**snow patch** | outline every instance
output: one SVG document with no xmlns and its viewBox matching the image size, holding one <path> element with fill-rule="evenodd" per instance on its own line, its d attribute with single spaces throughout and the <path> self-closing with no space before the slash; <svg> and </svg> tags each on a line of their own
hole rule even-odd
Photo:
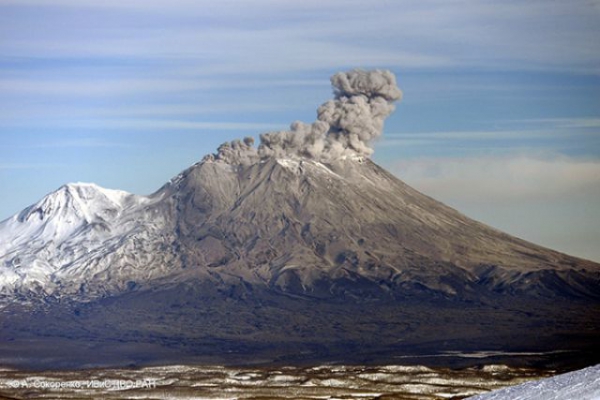
<svg viewBox="0 0 600 400">
<path fill-rule="evenodd" d="M 49 194 L 36 203 L 10 218 L 0 223 L 0 293 L 11 293 L 16 290 L 28 291 L 43 288 L 44 291 L 57 289 L 56 282 L 61 281 L 78 290 L 77 280 L 85 281 L 88 274 L 92 276 L 101 270 L 107 269 L 105 264 L 111 264 L 111 256 L 103 261 L 94 260 L 101 255 L 107 254 L 128 242 L 125 238 L 137 231 L 146 232 L 145 225 L 160 229 L 161 217 L 156 215 L 148 215 L 148 205 L 158 200 L 118 190 L 106 189 L 92 183 L 69 183 Z M 145 238 L 139 238 L 138 248 L 147 246 Z"/>
<path fill-rule="evenodd" d="M 563 400 L 567 399 L 588 400 L 596 400 L 600 399 L 600 364 L 595 366 L 545 379 L 529 382 L 519 385 L 468 398 L 468 400 L 504 400 L 508 399 L 515 400 Z"/>
<path fill-rule="evenodd" d="M 289 169 L 296 171 L 300 168 L 301 161 L 287 158 L 285 159 L 278 158 L 276 161 L 278 164 Z"/>
<path fill-rule="evenodd" d="M 360 163 L 361 163 L 365 161 L 365 157 L 357 154 L 352 154 L 348 155 L 344 155 L 340 157 L 339 156 L 339 160 L 347 160 L 356 161 Z"/>
</svg>

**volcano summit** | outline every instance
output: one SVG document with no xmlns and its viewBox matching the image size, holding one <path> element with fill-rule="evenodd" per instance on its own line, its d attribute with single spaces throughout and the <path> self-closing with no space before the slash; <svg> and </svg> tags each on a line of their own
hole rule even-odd
<svg viewBox="0 0 600 400">
<path fill-rule="evenodd" d="M 599 360 L 597 345 L 600 334 L 600 265 L 537 246 L 481 224 L 406 185 L 370 160 L 372 140 L 381 135 L 384 121 L 402 95 L 391 72 L 357 70 L 333 75 L 334 98 L 319 107 L 317 120 L 310 124 L 295 122 L 288 131 L 263 134 L 256 148 L 252 138 L 226 143 L 149 196 L 140 196 L 87 184 L 68 184 L 0 224 L 0 360 L 5 364 L 39 368 L 63 366 L 145 364 L 172 362 L 262 363 L 357 362 L 392 362 L 416 360 L 445 365 L 473 364 L 486 357 L 518 364 L 586 365 Z"/>
</svg>

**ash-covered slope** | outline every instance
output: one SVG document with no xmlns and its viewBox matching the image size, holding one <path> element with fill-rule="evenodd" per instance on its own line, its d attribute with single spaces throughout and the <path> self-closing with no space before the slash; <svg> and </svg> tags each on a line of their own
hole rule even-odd
<svg viewBox="0 0 600 400">
<path fill-rule="evenodd" d="M 599 265 L 543 248 L 507 235 L 477 222 L 411 188 L 366 158 L 349 157 L 328 163 L 298 158 L 272 158 L 252 165 L 234 167 L 225 163 L 206 161 L 186 171 L 177 182 L 163 189 L 176 217 L 176 246 L 181 257 L 182 276 L 199 275 L 218 284 L 250 284 L 294 294 L 322 297 L 349 295 L 356 297 L 400 296 L 422 292 L 460 298 L 477 298 L 485 291 L 546 296 L 598 296 Z"/>
</svg>

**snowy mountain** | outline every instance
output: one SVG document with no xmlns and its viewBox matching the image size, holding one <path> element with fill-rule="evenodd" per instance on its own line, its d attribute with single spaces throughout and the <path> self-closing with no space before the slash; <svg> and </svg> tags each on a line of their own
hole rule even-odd
<svg viewBox="0 0 600 400">
<path fill-rule="evenodd" d="M 594 348 L 599 333 L 600 265 L 531 244 L 475 221 L 413 189 L 371 161 L 371 140 L 382 133 L 384 118 L 394 110 L 393 102 L 402 97 L 392 74 L 386 71 L 351 71 L 333 75 L 334 98 L 319 107 L 317 121 L 311 124 L 295 122 L 289 131 L 264 134 L 257 148 L 250 138 L 221 145 L 218 150 L 179 174 L 150 196 L 139 196 L 90 184 L 68 184 L 0 224 L 0 354 L 14 354 L 17 359 L 30 351 L 32 341 L 40 340 L 53 357 L 68 357 L 54 354 L 57 341 L 68 347 L 92 341 L 105 344 L 130 343 L 158 346 L 155 355 L 184 342 L 193 354 L 248 354 L 279 358 L 297 348 L 301 357 L 320 359 L 386 359 L 399 353 L 417 355 L 467 351 L 494 354 L 564 352 L 573 361 L 580 350 Z M 22 339 L 27 351 L 15 345 Z"/>
<path fill-rule="evenodd" d="M 117 292 L 126 288 L 127 281 L 123 281 L 127 275 L 133 277 L 140 273 L 145 276 L 150 273 L 156 242 L 166 224 L 158 215 L 150 216 L 150 209 L 157 199 L 133 195 L 122 191 L 104 189 L 92 184 L 77 183 L 65 185 L 16 215 L 0 223 L 0 292 L 9 302 L 15 294 L 35 298 L 40 296 L 71 296 L 87 294 L 87 286 L 92 282 L 91 289 L 94 294 Z M 136 271 L 142 262 L 146 264 L 144 272 Z"/>
<path fill-rule="evenodd" d="M 76 298 L 81 300 L 148 288 L 160 282 L 181 282 L 193 277 L 216 284 L 247 284 L 301 295 L 328 297 L 341 295 L 398 297 L 423 292 L 464 299 L 480 298 L 483 292 L 555 296 L 598 297 L 599 265 L 536 246 L 480 224 L 407 186 L 369 160 L 371 140 L 382 134 L 384 119 L 395 109 L 393 103 L 402 97 L 390 72 L 357 70 L 332 76 L 335 97 L 319 107 L 317 121 L 311 124 L 295 122 L 289 131 L 263 134 L 257 149 L 250 138 L 221 145 L 217 151 L 180 174 L 151 196 L 142 197 L 89 184 L 68 184 L 0 224 L 0 294 L 10 301 L 13 297 Z"/>
<path fill-rule="evenodd" d="M 519 385 L 468 398 L 468 400 L 566 400 L 572 399 L 583 400 L 596 400 L 600 399 L 600 365 L 595 366 L 545 379 L 529 382 Z"/>
<path fill-rule="evenodd" d="M 456 211 L 412 189 L 366 158 L 342 159 L 327 164 L 308 159 L 274 158 L 251 165 L 233 167 L 227 163 L 207 160 L 192 167 L 150 197 L 137 196 L 88 184 L 73 184 L 64 186 L 0 225 L 1 290 L 8 300 L 13 293 L 85 299 L 151 287 L 155 281 L 181 282 L 193 277 L 219 284 L 245 284 L 307 296 L 328 297 L 339 295 L 366 296 L 401 296 L 418 292 L 427 292 L 467 299 L 481 296 L 484 291 L 495 293 L 526 293 L 533 295 L 597 296 L 598 270 L 594 264 L 539 247 L 512 237 L 469 219 Z"/>
</svg>

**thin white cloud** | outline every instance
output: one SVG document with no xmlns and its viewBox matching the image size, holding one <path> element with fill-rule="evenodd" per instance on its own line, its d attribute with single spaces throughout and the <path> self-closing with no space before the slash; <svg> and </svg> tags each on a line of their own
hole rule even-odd
<svg viewBox="0 0 600 400">
<path fill-rule="evenodd" d="M 513 155 L 500 157 L 426 158 L 399 162 L 392 168 L 396 175 L 420 191 L 456 208 L 467 215 L 508 233 L 547 247 L 600 262 L 600 201 L 600 160 L 572 158 L 558 155 L 548 156 Z"/>
<path fill-rule="evenodd" d="M 215 130 L 219 131 L 240 130 L 254 130 L 259 131 L 285 129 L 288 125 L 282 124 L 251 122 L 240 122 L 196 121 L 177 120 L 167 119 L 100 119 L 96 120 L 76 120 L 68 122 L 71 126 L 92 127 L 127 129 L 164 130 Z"/>
<path fill-rule="evenodd" d="M 0 170 L 14 170 L 33 169 L 37 169 L 56 168 L 65 166 L 65 164 L 57 163 L 0 163 Z"/>
<path fill-rule="evenodd" d="M 123 129 L 160 130 L 167 131 L 171 130 L 186 131 L 194 130 L 203 131 L 252 131 L 258 133 L 268 131 L 288 129 L 290 123 L 242 122 L 202 121 L 171 119 L 141 118 L 66 118 L 51 118 L 40 120 L 29 120 L 19 119 L 12 121 L 4 121 L 0 124 L 5 128 L 32 128 L 36 127 L 53 128 L 108 129 Z M 77 145 L 77 141 L 72 144 Z"/>
<path fill-rule="evenodd" d="M 255 112 L 268 113 L 293 110 L 298 107 L 291 104 L 283 104 L 253 103 L 240 101 L 235 103 L 195 104 L 191 103 L 175 104 L 130 105 L 125 108 L 117 106 L 112 107 L 102 106 L 96 106 L 66 107 L 62 104 L 34 105 L 24 105 L 16 103 L 4 104 L 0 107 L 0 125 L 11 125 L 20 120 L 23 125 L 24 121 L 42 118 L 48 121 L 59 119 L 64 121 L 91 118 L 144 118 L 193 117 L 208 114 L 226 114 L 231 115 L 232 112 L 240 113 Z"/>
<path fill-rule="evenodd" d="M 600 134 L 600 130 L 589 130 L 600 126 L 600 119 L 590 118 L 580 119 L 547 119 L 521 120 L 525 123 L 534 123 L 540 127 L 533 129 L 493 130 L 471 131 L 449 131 L 390 133 L 386 133 L 379 143 L 383 146 L 427 146 L 440 148 L 442 145 L 445 149 L 458 148 L 464 149 L 467 142 L 469 150 L 484 149 L 489 147 L 477 145 L 493 142 L 501 142 L 513 148 L 519 148 L 523 151 L 531 145 L 526 145 L 527 141 L 535 140 L 538 152 L 545 147 L 544 141 L 559 139 L 565 140 L 569 138 L 573 139 L 577 136 Z M 502 121 L 513 125 L 516 121 Z M 547 145 L 556 147 L 556 143 Z M 535 153 L 537 149 L 529 149 Z"/>
<path fill-rule="evenodd" d="M 188 71 L 196 75 L 235 74 L 240 72 L 240 64 L 244 73 L 285 73 L 357 66 L 369 67 L 376 66 L 398 66 L 403 68 L 448 67 L 458 64 L 451 57 L 431 52 L 394 48 L 379 48 L 342 41 L 336 38 L 318 37 L 310 38 L 300 30 L 248 30 L 203 29 L 194 32 L 164 31 L 152 31 L 140 38 L 139 32 L 123 32 L 123 38 L 96 38 L 16 39 L 0 47 L 5 56 L 18 57 L 37 57 L 120 58 L 144 60 L 157 59 L 179 62 L 183 67 L 178 70 L 184 73 Z"/>
<path fill-rule="evenodd" d="M 516 150 L 523 152 L 538 153 L 543 149 L 548 150 L 557 146 L 553 144 L 547 144 L 543 141 L 565 137 L 573 133 L 559 130 L 551 130 L 519 129 L 514 130 L 468 131 L 450 131 L 428 132 L 386 133 L 377 144 L 380 148 L 390 148 L 394 147 L 413 148 L 421 150 L 425 149 L 429 150 L 433 149 L 442 150 L 446 152 L 452 151 L 477 153 L 493 151 L 498 152 L 504 152 L 509 149 Z M 536 140 L 535 148 L 529 142 Z"/>
<path fill-rule="evenodd" d="M 68 80 L 64 79 L 58 80 L 47 79 L 43 80 L 35 79 L 5 79 L 0 81 L 0 91 L 5 95 L 9 94 L 48 95 L 91 96 L 137 94 L 144 94 L 150 92 L 176 92 L 202 90 L 225 86 L 213 81 L 213 82 L 198 80 L 137 79 L 87 80 Z"/>
<path fill-rule="evenodd" d="M 247 71 L 292 71 L 381 65 L 408 68 L 464 66 L 500 69 L 555 69 L 597 73 L 600 59 L 599 27 L 600 13 L 590 2 L 582 0 L 554 4 L 548 8 L 546 0 L 494 2 L 473 0 L 421 2 L 417 1 L 395 2 L 328 1 L 279 2 L 270 0 L 205 2 L 179 1 L 110 1 L 102 2 L 82 1 L 6 0 L 0 4 L 17 6 L 27 5 L 65 6 L 81 8 L 98 7 L 117 13 L 132 11 L 130 18 L 142 18 L 151 14 L 169 15 L 173 18 L 194 16 L 208 18 L 212 23 L 192 25 L 165 22 L 165 26 L 145 25 L 128 29 L 117 26 L 99 24 L 92 34 L 70 24 L 44 35 L 35 35 L 36 28 L 24 30 L 22 26 L 9 21 L 3 36 L 12 38 L 0 44 L 1 53 L 8 56 L 85 57 L 108 57 L 186 59 L 186 65 L 196 60 L 195 68 L 204 73 L 237 72 L 242 64 Z"/>
<path fill-rule="evenodd" d="M 532 119 L 517 120 L 513 122 L 521 122 L 537 124 L 543 124 L 555 126 L 559 128 L 574 129 L 600 128 L 600 118 L 589 117 L 587 118 L 554 118 Z M 600 133 L 598 130 L 597 133 Z"/>
<path fill-rule="evenodd" d="M 241 9 L 251 10 L 254 6 L 272 7 L 276 7 L 280 9 L 299 9 L 306 8 L 323 7 L 323 2 L 314 0 L 306 0 L 300 3 L 289 2 L 282 2 L 270 0 L 253 0 L 241 3 L 237 0 L 220 0 L 218 3 L 210 0 L 172 0 L 168 1 L 162 0 L 105 0 L 100 2 L 93 0 L 1 0 L 0 5 L 25 5 L 54 7 L 105 8 L 121 9 L 126 8 L 164 12 L 183 12 L 181 11 L 193 12 L 198 8 L 204 9 L 208 12 L 212 13 L 223 12 L 228 12 L 232 6 L 237 6 Z M 330 0 L 329 3 L 338 5 L 359 2 L 356 0 Z"/>
<path fill-rule="evenodd" d="M 66 140 L 61 140 L 38 143 L 28 145 L 24 147 L 37 148 L 129 148 L 133 145 L 122 142 L 109 141 L 99 138 L 85 137 L 83 138 L 77 138 Z"/>
<path fill-rule="evenodd" d="M 397 162 L 393 167 L 398 176 L 428 194 L 454 202 L 467 203 L 500 203 L 508 201 L 542 201 L 549 198 L 589 195 L 595 193 L 600 194 L 600 160 L 592 159 L 587 160 L 555 155 L 534 157 L 530 155 L 487 156 L 465 157 L 419 158 Z"/>
<path fill-rule="evenodd" d="M 546 130 L 494 130 L 492 131 L 450 131 L 428 132 L 422 132 L 416 133 L 412 132 L 402 133 L 386 133 L 381 142 L 385 145 L 402 145 L 406 143 L 412 143 L 416 140 L 424 144 L 430 144 L 434 141 L 461 140 L 488 140 L 532 138 L 547 137 L 557 133 Z"/>
<path fill-rule="evenodd" d="M 32 77 L 16 71 L 10 71 L 6 74 L 22 75 L 18 77 L 0 79 L 0 92 L 3 97 L 18 95 L 94 97 L 103 96 L 146 95 L 151 93 L 162 94 L 193 92 L 202 92 L 207 93 L 213 91 L 243 89 L 250 89 L 264 87 L 285 87 L 302 86 L 327 87 L 330 83 L 325 79 L 316 80 L 300 79 L 245 79 L 222 76 L 203 78 L 197 76 L 184 79 L 172 77 L 173 72 L 162 78 L 148 79 L 139 79 L 130 77 L 85 79 L 79 78 L 68 79 L 64 77 L 56 78 L 48 77 L 44 79 Z M 246 105 L 246 109 L 265 107 L 267 105 L 254 104 Z M 180 69 L 176 71 L 180 76 L 186 74 Z M 219 104 L 215 104 L 210 106 L 217 109 Z M 188 75 L 194 70 L 187 68 Z M 284 107 L 280 104 L 272 107 Z M 245 107 L 241 103 L 239 107 Z M 186 106 L 191 106 L 188 102 Z"/>
</svg>

